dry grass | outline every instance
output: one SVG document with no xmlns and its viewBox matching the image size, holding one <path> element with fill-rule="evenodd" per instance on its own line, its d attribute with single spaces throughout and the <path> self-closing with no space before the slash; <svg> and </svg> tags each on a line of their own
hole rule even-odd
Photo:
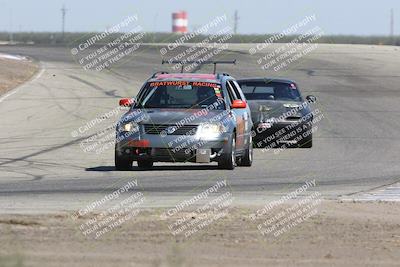
<svg viewBox="0 0 400 267">
<path fill-rule="evenodd" d="M 0 58 L 0 95 L 1 95 L 14 88 L 22 84 L 28 80 L 37 72 L 38 68 L 37 64 L 33 62 L 25 60 L 18 60 L 6 59 Z"/>
</svg>

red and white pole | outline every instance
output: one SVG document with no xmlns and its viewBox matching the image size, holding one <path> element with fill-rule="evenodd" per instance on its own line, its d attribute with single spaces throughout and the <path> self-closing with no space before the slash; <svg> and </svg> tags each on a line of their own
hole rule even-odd
<svg viewBox="0 0 400 267">
<path fill-rule="evenodd" d="M 172 13 L 172 32 L 177 33 L 187 33 L 188 31 L 188 22 L 187 13 L 184 11 L 178 11 L 180 12 L 176 12 Z"/>
</svg>

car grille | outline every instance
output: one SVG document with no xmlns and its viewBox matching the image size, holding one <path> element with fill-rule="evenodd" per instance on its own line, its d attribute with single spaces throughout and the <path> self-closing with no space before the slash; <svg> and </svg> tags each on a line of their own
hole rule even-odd
<svg viewBox="0 0 400 267">
<path fill-rule="evenodd" d="M 144 130 L 146 134 L 150 134 L 159 135 L 157 134 L 166 135 L 196 135 L 197 125 L 184 125 L 179 127 L 175 125 L 171 125 L 161 124 L 163 125 L 144 124 Z M 168 130 L 169 127 L 174 127 L 176 128 L 173 132 L 172 129 Z"/>
<path fill-rule="evenodd" d="M 153 149 L 152 150 L 151 155 L 154 159 L 162 161 L 171 162 L 177 162 L 192 161 L 195 159 L 193 150 L 186 151 L 186 149 L 179 149 L 175 151 L 173 149 L 159 148 L 155 148 Z"/>
</svg>

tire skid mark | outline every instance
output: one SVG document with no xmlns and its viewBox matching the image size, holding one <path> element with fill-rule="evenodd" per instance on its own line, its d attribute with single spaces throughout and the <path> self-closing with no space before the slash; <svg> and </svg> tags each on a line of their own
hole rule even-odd
<svg viewBox="0 0 400 267">
<path fill-rule="evenodd" d="M 54 146 L 50 148 L 44 149 L 40 151 L 32 153 L 29 154 L 24 156 L 13 159 L 3 162 L 0 163 L 0 166 L 6 165 L 15 162 L 22 161 L 29 158 L 39 155 L 54 151 L 59 149 L 73 145 L 88 138 L 95 136 L 98 133 L 94 133 L 94 134 L 76 139 L 59 145 Z"/>
<path fill-rule="evenodd" d="M 108 91 L 99 86 L 81 78 L 74 75 L 68 75 L 68 77 L 74 80 L 84 84 L 106 95 L 107 96 L 118 98 L 118 97 L 121 98 L 122 96 L 116 94 L 116 91 L 118 90 L 108 90 Z"/>
<path fill-rule="evenodd" d="M 82 101 L 80 100 L 79 99 L 78 106 L 73 109 L 72 111 L 65 108 L 60 104 L 57 98 L 52 91 L 53 90 L 46 85 L 42 83 L 38 83 L 38 85 L 39 85 L 48 91 L 48 93 L 51 97 L 57 107 L 62 111 L 69 116 L 71 115 L 76 118 L 83 120 L 85 120 L 87 119 L 75 113 L 75 111 L 81 110 L 79 109 L 82 105 Z M 70 92 L 72 91 L 67 91 Z"/>
</svg>

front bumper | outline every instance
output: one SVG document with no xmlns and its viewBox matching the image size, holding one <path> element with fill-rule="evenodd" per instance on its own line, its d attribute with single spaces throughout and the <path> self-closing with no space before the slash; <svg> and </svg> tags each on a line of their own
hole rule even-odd
<svg viewBox="0 0 400 267">
<path fill-rule="evenodd" d="M 217 161 L 220 156 L 226 151 L 228 151 L 229 141 L 232 134 L 224 133 L 215 137 L 209 138 L 200 138 L 195 135 L 168 135 L 164 136 L 149 134 L 138 134 L 123 138 L 117 135 L 116 149 L 117 156 L 126 157 L 135 161 L 138 160 L 150 160 L 154 162 L 204 162 Z M 208 156 L 208 160 L 204 159 Z"/>
<path fill-rule="evenodd" d="M 253 143 L 257 147 L 267 147 L 271 148 L 280 147 L 283 145 L 290 146 L 296 146 L 299 142 L 301 140 L 307 136 L 312 128 L 311 121 L 282 121 L 280 122 L 276 122 L 272 124 L 264 123 L 256 123 L 254 130 L 255 135 L 253 138 Z"/>
</svg>

